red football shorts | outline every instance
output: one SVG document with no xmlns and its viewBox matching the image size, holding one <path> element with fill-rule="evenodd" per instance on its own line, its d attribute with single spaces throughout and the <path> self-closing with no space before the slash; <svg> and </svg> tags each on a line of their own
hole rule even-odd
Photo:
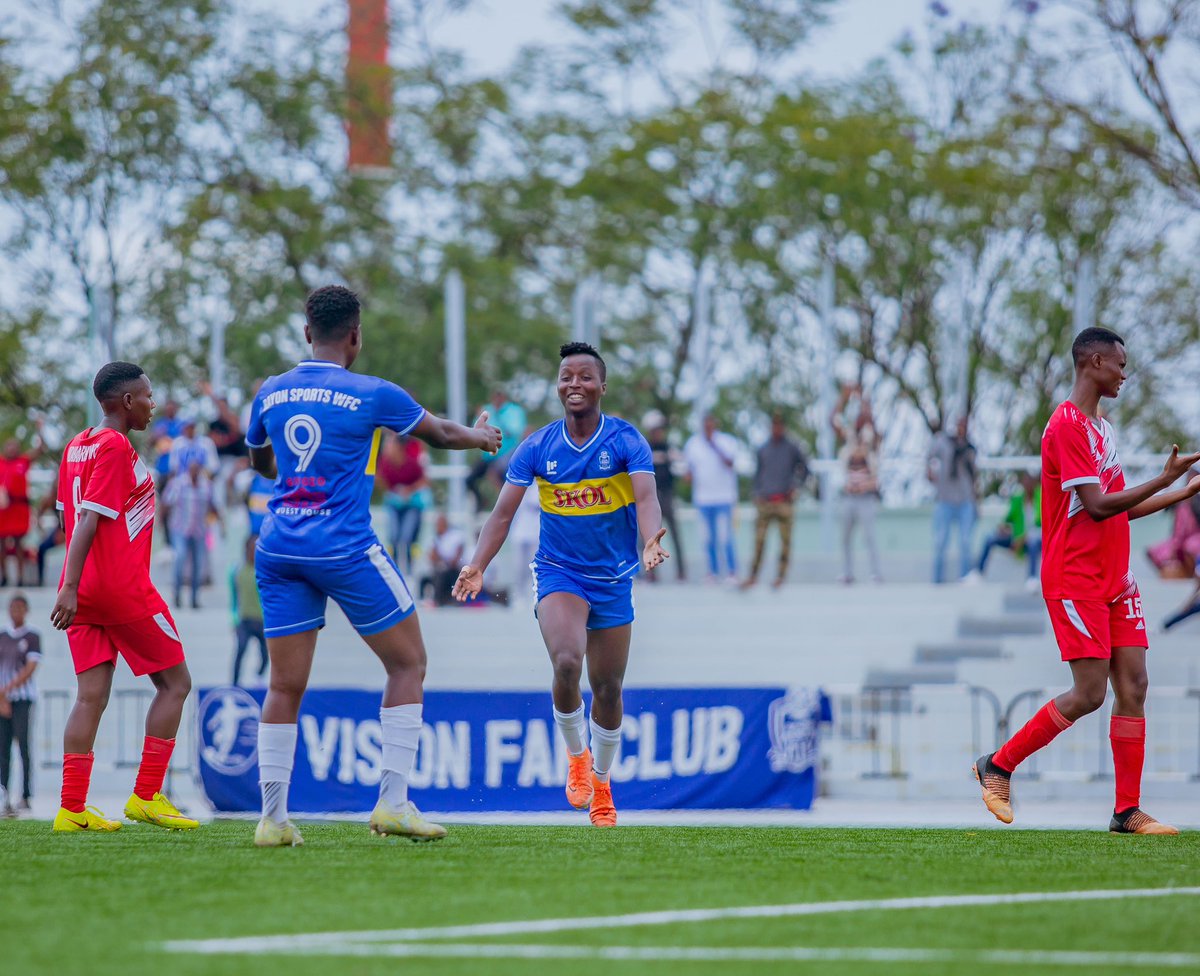
<svg viewBox="0 0 1200 976">
<path fill-rule="evenodd" d="M 124 658 L 134 675 L 140 676 L 159 672 L 184 662 L 184 651 L 173 619 L 168 609 L 152 616 L 126 623 L 113 625 L 75 624 L 68 628 L 67 635 L 76 674 L 105 663 L 115 663 L 119 655 Z"/>
<path fill-rule="evenodd" d="M 1054 634 L 1064 661 L 1087 658 L 1110 659 L 1113 647 L 1149 647 L 1139 590 L 1135 587 L 1132 592 L 1110 604 L 1102 601 L 1053 599 L 1046 600 Z"/>
</svg>

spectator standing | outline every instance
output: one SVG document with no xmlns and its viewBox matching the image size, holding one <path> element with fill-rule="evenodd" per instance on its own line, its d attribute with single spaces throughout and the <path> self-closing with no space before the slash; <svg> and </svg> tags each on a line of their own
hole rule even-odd
<svg viewBox="0 0 1200 976">
<path fill-rule="evenodd" d="M 186 473 L 172 478 L 168 485 L 163 499 L 175 554 L 174 579 L 174 601 L 176 606 L 182 606 L 182 591 L 184 580 L 185 562 L 190 564 L 191 605 L 194 610 L 199 608 L 198 590 L 202 580 L 209 516 L 218 517 L 211 481 L 199 458 L 193 458 L 189 463 Z"/>
<path fill-rule="evenodd" d="M 720 558 L 723 554 L 727 576 L 731 582 L 736 581 L 736 555 L 733 534 L 733 511 L 738 499 L 737 473 L 733 467 L 738 443 L 731 435 L 718 430 L 715 418 L 711 414 L 704 416 L 702 431 L 690 437 L 683 450 L 692 486 L 692 501 L 700 515 L 703 523 L 710 580 L 717 581 L 721 575 Z"/>
<path fill-rule="evenodd" d="M 215 477 L 221 467 L 215 443 L 206 435 L 198 433 L 196 420 L 189 418 L 182 421 L 182 432 L 172 443 L 169 455 L 168 469 L 171 477 L 187 472 L 192 461 L 197 461 L 210 477 Z"/>
<path fill-rule="evenodd" d="M 1004 520 L 984 542 L 978 565 L 968 576 L 969 581 L 982 581 L 992 549 L 997 547 L 1011 550 L 1017 556 L 1025 556 L 1028 568 L 1026 588 L 1032 590 L 1037 589 L 1041 550 L 1041 495 L 1040 478 L 1029 472 L 1022 472 L 1020 476 L 1020 488 L 1010 496 L 1008 509 Z"/>
<path fill-rule="evenodd" d="M 790 558 L 790 549 L 794 518 L 794 504 L 798 488 L 807 481 L 809 473 L 807 458 L 798 443 L 788 435 L 783 415 L 777 413 L 772 416 L 770 438 L 758 449 L 752 493 L 756 508 L 755 545 L 750 574 L 741 586 L 748 588 L 756 584 L 763 557 L 768 531 L 772 522 L 777 523 L 780 537 L 778 569 L 772 586 L 777 588 L 785 582 Z"/>
<path fill-rule="evenodd" d="M 29 452 L 23 454 L 20 442 L 14 438 L 7 439 L 0 454 L 0 586 L 8 586 L 8 566 L 10 555 L 15 561 L 15 586 L 24 584 L 25 559 L 24 538 L 29 532 L 32 512 L 28 488 L 28 473 L 32 465 L 45 451 L 45 445 L 39 433 L 35 447 Z"/>
<path fill-rule="evenodd" d="M 257 643 L 260 660 L 257 675 L 261 679 L 268 669 L 268 655 L 264 628 L 262 607 L 255 574 L 255 556 L 257 536 L 252 534 L 245 540 L 243 561 L 231 572 L 231 605 L 235 622 L 236 645 L 232 678 L 233 685 L 239 685 L 242 662 L 252 637 Z"/>
<path fill-rule="evenodd" d="M 856 527 L 861 529 L 869 560 L 872 581 L 877 583 L 883 580 L 876 530 L 876 518 L 881 499 L 878 468 L 879 435 L 875 425 L 871 403 L 857 384 L 843 386 L 839 401 L 833 412 L 831 423 L 840 446 L 838 455 L 842 470 L 842 484 L 839 511 L 842 530 L 843 568 L 838 582 L 851 585 L 855 580 L 853 562 L 853 540 Z"/>
<path fill-rule="evenodd" d="M 4 795 L 3 816 L 10 817 L 18 815 L 9 791 L 13 743 L 15 739 L 21 757 L 23 778 L 20 811 L 29 812 L 32 793 L 32 767 L 31 744 L 32 710 L 38 695 L 33 675 L 41 659 L 40 635 L 37 630 L 26 625 L 29 604 L 23 595 L 16 593 L 9 602 L 10 625 L 0 632 L 0 786 Z"/>
<path fill-rule="evenodd" d="M 156 439 L 164 437 L 172 442 L 184 433 L 184 420 L 179 417 L 179 403 L 172 399 L 165 403 L 151 427 L 151 434 Z"/>
<path fill-rule="evenodd" d="M 274 481 L 252 469 L 247 462 L 238 461 L 239 469 L 233 479 L 233 487 L 236 497 L 246 509 L 248 535 L 256 537 L 261 534 L 262 524 L 268 512 L 268 505 L 274 490 Z"/>
<path fill-rule="evenodd" d="M 938 584 L 945 583 L 945 563 L 951 529 L 955 529 L 958 535 L 959 579 L 967 578 L 971 569 L 971 540 L 976 518 L 976 449 L 968 437 L 968 419 L 964 417 L 957 422 L 954 433 L 942 432 L 936 435 L 929 455 L 928 478 L 934 487 L 935 495 L 933 518 L 934 554 L 933 581 Z"/>
<path fill-rule="evenodd" d="M 666 416 L 660 411 L 651 409 L 643 418 L 643 431 L 650 447 L 655 476 L 656 491 L 662 514 L 662 520 L 674 542 L 675 565 L 678 581 L 686 581 L 686 563 L 682 548 L 682 538 L 678 528 L 675 509 L 676 487 L 675 464 L 680 458 L 680 453 L 670 445 Z M 647 572 L 647 580 L 657 580 L 658 568 Z"/>
<path fill-rule="evenodd" d="M 430 495 L 427 473 L 427 456 L 423 444 L 415 438 L 389 433 L 384 441 L 376 466 L 376 479 L 385 490 L 384 501 L 390 520 L 389 540 L 394 560 L 406 573 L 411 573 L 415 547 L 420 535 L 424 511 L 428 504 Z"/>
<path fill-rule="evenodd" d="M 463 565 L 466 539 L 462 531 L 451 526 L 445 513 L 438 513 L 435 525 L 435 535 L 430 552 L 430 575 L 422 582 L 421 591 L 424 594 L 428 586 L 432 586 L 434 602 L 439 606 L 451 605 L 455 602 L 452 595 L 453 586 Z"/>
<path fill-rule="evenodd" d="M 466 481 L 466 486 L 475 499 L 479 510 L 488 506 L 481 492 L 480 487 L 485 478 L 489 478 L 497 489 L 502 485 L 513 452 L 522 440 L 528 424 L 527 414 L 523 407 L 511 400 L 503 390 L 496 389 L 492 394 L 489 421 L 502 431 L 502 444 L 495 456 L 484 454 L 472 469 Z"/>
</svg>

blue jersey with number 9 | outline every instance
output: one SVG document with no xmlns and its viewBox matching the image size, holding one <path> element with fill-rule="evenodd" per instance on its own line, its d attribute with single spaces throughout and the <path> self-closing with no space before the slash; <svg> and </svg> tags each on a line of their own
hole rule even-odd
<svg viewBox="0 0 1200 976">
<path fill-rule="evenodd" d="M 363 552 L 377 542 L 370 520 L 369 506 L 382 427 L 405 434 L 418 424 L 426 412 L 404 389 L 381 378 L 353 373 L 334 363 L 312 360 L 299 363 L 292 371 L 266 379 L 254 400 L 245 440 L 250 447 L 273 446 L 279 471 L 258 544 L 264 552 L 297 559 L 325 559 Z"/>
</svg>

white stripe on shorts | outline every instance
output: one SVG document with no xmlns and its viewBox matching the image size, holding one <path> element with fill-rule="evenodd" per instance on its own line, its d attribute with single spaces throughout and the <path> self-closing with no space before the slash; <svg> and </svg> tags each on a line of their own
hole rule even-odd
<svg viewBox="0 0 1200 976">
<path fill-rule="evenodd" d="M 1062 602 L 1065 611 L 1070 621 L 1074 627 L 1086 637 L 1093 639 L 1091 635 L 1074 605 L 1073 601 L 1064 599 Z"/>
<path fill-rule="evenodd" d="M 164 633 L 177 642 L 181 642 L 179 637 L 164 614 L 160 612 L 153 615 L 153 619 Z"/>
<path fill-rule="evenodd" d="M 380 544 L 376 544 L 366 551 L 368 558 L 378 571 L 391 592 L 396 599 L 401 611 L 406 612 L 413 606 L 413 600 L 402 578 L 389 561 Z"/>
</svg>

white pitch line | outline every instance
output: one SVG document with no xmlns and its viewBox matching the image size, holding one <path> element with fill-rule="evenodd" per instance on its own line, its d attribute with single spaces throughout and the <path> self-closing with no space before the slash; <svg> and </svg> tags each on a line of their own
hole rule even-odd
<svg viewBox="0 0 1200 976">
<path fill-rule="evenodd" d="M 352 931 L 194 940 L 173 940 L 161 946 L 171 952 L 214 954 L 300 953 L 333 944 L 386 942 L 405 943 L 433 940 L 550 933 L 585 930 L 655 926 L 733 919 L 794 917 L 841 913 L 1045 903 L 1063 901 L 1103 901 L 1200 895 L 1200 887 L 1121 889 L 944 896 L 823 902 L 646 912 L 621 915 L 512 921 L 452 926 L 366 931 Z"/>
<path fill-rule="evenodd" d="M 582 946 L 461 943 L 432 943 L 366 944 L 349 941 L 341 944 L 331 943 L 306 952 L 310 955 L 391 958 L 444 958 L 552 960 L 663 961 L 723 962 L 732 961 L 774 962 L 849 961 L 884 963 L 986 963 L 1025 966 L 1142 967 L 1200 969 L 1200 953 L 1161 953 L 1095 952 L 1040 950 L 958 950 L 895 948 L 787 947 L 698 947 Z"/>
</svg>

